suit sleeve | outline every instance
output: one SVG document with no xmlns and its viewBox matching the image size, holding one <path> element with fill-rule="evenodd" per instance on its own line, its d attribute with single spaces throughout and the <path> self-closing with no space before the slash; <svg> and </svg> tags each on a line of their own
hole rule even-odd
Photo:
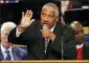
<svg viewBox="0 0 89 63">
<path fill-rule="evenodd" d="M 16 37 L 16 28 L 14 28 L 10 33 L 8 37 L 9 42 L 13 43 L 14 44 L 24 44 L 25 46 L 25 42 L 21 39 L 23 38 L 22 34 L 18 37 Z"/>
<path fill-rule="evenodd" d="M 32 43 L 33 42 L 34 42 L 36 35 L 36 31 L 35 24 L 34 22 L 31 26 L 27 27 L 23 33 L 21 33 L 19 37 L 16 37 L 16 32 L 17 28 L 13 29 L 10 33 L 8 37 L 9 42 L 16 44 L 20 44 L 27 45 Z"/>
</svg>

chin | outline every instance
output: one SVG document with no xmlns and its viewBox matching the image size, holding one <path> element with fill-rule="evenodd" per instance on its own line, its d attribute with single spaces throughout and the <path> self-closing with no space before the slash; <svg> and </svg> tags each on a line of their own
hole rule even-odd
<svg viewBox="0 0 89 63">
<path fill-rule="evenodd" d="M 77 44 L 82 44 L 84 42 L 77 42 Z"/>
<path fill-rule="evenodd" d="M 7 45 L 3 47 L 7 49 L 11 47 Z"/>
<path fill-rule="evenodd" d="M 11 44 L 5 44 L 4 47 L 7 48 L 11 47 Z"/>
</svg>

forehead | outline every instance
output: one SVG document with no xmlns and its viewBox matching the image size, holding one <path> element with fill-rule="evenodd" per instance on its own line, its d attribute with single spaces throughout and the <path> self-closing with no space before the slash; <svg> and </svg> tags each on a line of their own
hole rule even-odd
<svg viewBox="0 0 89 63">
<path fill-rule="evenodd" d="M 75 32 L 78 32 L 83 31 L 83 26 L 79 24 L 75 24 Z"/>
<path fill-rule="evenodd" d="M 2 33 L 8 33 L 12 30 L 10 28 L 5 28 Z"/>
<path fill-rule="evenodd" d="M 44 6 L 46 7 L 42 8 L 42 12 L 46 12 L 45 13 L 47 12 L 52 14 L 55 13 L 56 15 L 56 9 L 52 8 L 54 7 L 50 7 Z"/>
</svg>

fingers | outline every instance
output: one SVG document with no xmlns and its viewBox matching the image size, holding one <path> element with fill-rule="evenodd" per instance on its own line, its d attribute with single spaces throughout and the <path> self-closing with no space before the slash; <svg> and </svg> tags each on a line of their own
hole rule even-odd
<svg viewBox="0 0 89 63">
<path fill-rule="evenodd" d="M 32 19 L 31 21 L 32 15 L 33 17 L 33 12 L 31 10 L 27 10 L 26 13 L 22 12 L 22 16 L 21 23 L 22 27 L 27 27 L 32 24 L 35 20 L 36 19 Z"/>
<path fill-rule="evenodd" d="M 25 17 L 29 17 L 31 19 L 33 15 L 33 12 L 31 10 L 27 10 L 25 14 Z"/>
<path fill-rule="evenodd" d="M 31 22 L 34 22 L 35 20 L 36 19 L 32 19 Z"/>
<path fill-rule="evenodd" d="M 24 12 L 22 12 L 22 19 L 24 16 Z"/>
<path fill-rule="evenodd" d="M 33 23 L 35 20 L 36 19 L 31 19 L 33 20 L 29 21 L 29 25 Z"/>
<path fill-rule="evenodd" d="M 32 18 L 33 14 L 32 10 L 29 17 Z"/>
<path fill-rule="evenodd" d="M 29 10 L 27 10 L 25 14 L 25 17 L 28 17 L 29 15 Z"/>
</svg>

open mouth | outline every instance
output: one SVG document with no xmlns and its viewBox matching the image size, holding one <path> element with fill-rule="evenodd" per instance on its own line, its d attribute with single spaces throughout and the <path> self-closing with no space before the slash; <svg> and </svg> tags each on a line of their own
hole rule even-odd
<svg viewBox="0 0 89 63">
<path fill-rule="evenodd" d="M 50 25 L 48 23 L 44 23 L 43 26 L 48 26 L 46 27 L 50 28 Z"/>
</svg>

